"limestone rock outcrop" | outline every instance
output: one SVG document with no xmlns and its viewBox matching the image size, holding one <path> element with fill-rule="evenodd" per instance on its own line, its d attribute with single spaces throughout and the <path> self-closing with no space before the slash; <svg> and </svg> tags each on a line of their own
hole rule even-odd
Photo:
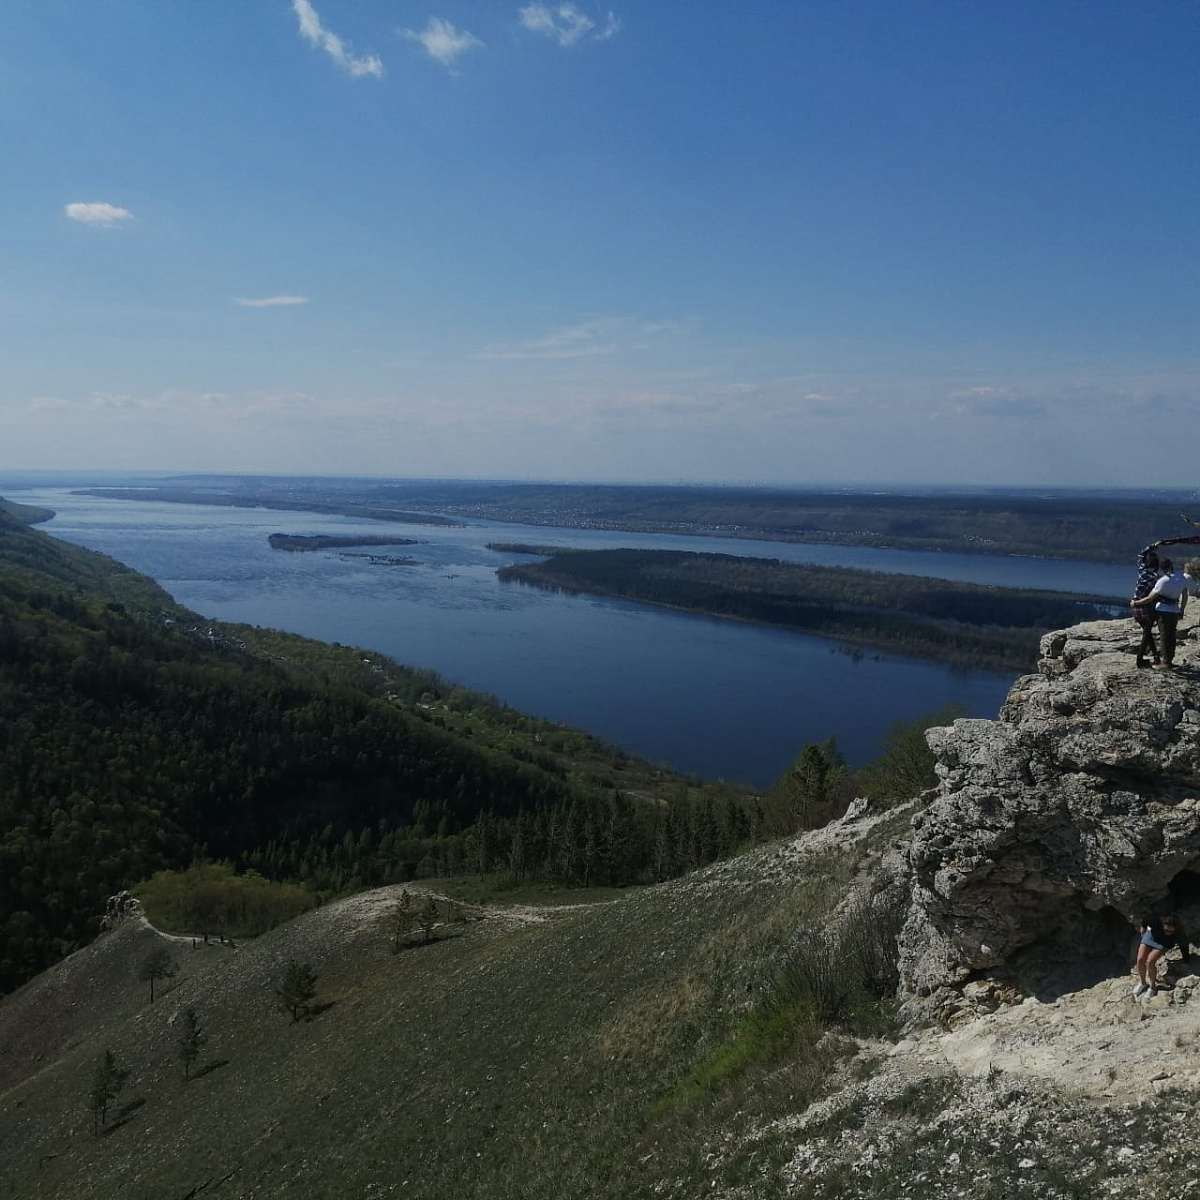
<svg viewBox="0 0 1200 1200">
<path fill-rule="evenodd" d="M 1036 980 L 1064 962 L 1094 960 L 1126 963 L 1138 917 L 1149 912 L 1179 911 L 1200 932 L 1200 638 L 1189 613 L 1173 671 L 1139 670 L 1135 664 L 1136 628 L 1131 620 L 1092 622 L 1044 636 L 1037 673 L 1017 680 L 997 720 L 964 720 L 928 732 L 940 780 L 930 802 L 914 819 L 914 837 L 904 852 L 910 899 L 901 945 L 903 987 L 916 997 L 981 978 Z"/>
</svg>

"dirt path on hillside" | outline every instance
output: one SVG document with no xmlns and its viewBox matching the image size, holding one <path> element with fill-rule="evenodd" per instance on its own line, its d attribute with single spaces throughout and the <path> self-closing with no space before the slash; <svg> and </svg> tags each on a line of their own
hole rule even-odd
<svg viewBox="0 0 1200 1200">
<path fill-rule="evenodd" d="M 466 903 L 418 884 L 406 883 L 376 888 L 332 903 L 328 908 L 331 914 L 351 927 L 384 920 L 395 907 L 404 891 L 415 898 L 431 897 L 443 904 L 459 904 L 468 921 L 488 920 L 520 926 L 543 923 L 563 914 L 620 903 L 618 899 L 570 905 L 479 905 Z"/>
</svg>

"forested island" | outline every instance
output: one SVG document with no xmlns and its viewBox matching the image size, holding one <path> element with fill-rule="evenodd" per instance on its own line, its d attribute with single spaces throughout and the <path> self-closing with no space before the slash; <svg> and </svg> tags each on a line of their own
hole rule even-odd
<svg viewBox="0 0 1200 1200">
<path fill-rule="evenodd" d="M 1050 629 L 1115 615 L 1111 598 L 997 587 L 853 569 L 786 563 L 779 560 L 693 552 L 621 549 L 559 553 L 542 563 L 514 564 L 498 569 L 500 579 L 558 590 L 605 595 L 778 626 L 896 652 L 933 658 L 953 664 L 992 670 L 1026 669 L 1036 655 L 1039 636 Z"/>
<path fill-rule="evenodd" d="M 518 542 L 487 542 L 486 549 L 504 553 L 518 553 L 549 557 L 577 552 L 575 548 L 569 547 Z"/>
<path fill-rule="evenodd" d="M 322 550 L 360 547 L 393 546 L 406 546 L 419 544 L 417 539 L 381 535 L 374 536 L 297 535 L 282 533 L 272 533 L 267 539 L 273 549 L 296 552 L 309 552 Z"/>
</svg>

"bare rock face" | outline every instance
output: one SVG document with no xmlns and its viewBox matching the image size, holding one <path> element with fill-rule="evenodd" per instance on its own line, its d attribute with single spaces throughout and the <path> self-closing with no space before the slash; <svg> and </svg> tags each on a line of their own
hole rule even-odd
<svg viewBox="0 0 1200 1200">
<path fill-rule="evenodd" d="M 930 805 L 914 819 L 914 837 L 905 854 L 912 895 L 901 943 L 903 985 L 910 994 L 925 995 L 979 978 L 1044 978 L 1056 964 L 1127 955 L 1138 916 L 1177 909 L 1185 918 L 1200 917 L 1200 649 L 1189 613 L 1173 671 L 1140 670 L 1135 666 L 1136 628 L 1131 620 L 1087 623 L 1043 637 L 1038 672 L 1015 682 L 997 721 L 961 720 L 926 735 L 937 760 L 939 783 Z M 1200 934 L 1200 919 L 1187 927 Z"/>
</svg>

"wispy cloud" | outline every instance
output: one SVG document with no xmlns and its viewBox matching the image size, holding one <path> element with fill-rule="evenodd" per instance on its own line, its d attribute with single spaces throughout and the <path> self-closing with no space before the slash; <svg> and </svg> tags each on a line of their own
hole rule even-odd
<svg viewBox="0 0 1200 1200">
<path fill-rule="evenodd" d="M 310 303 L 310 298 L 305 296 L 291 295 L 278 295 L 264 298 L 238 298 L 233 301 L 234 305 L 250 308 L 264 308 L 280 306 L 289 306 L 302 305 Z"/>
<path fill-rule="evenodd" d="M 1007 396 L 1011 394 L 1009 389 L 991 386 L 975 386 L 950 393 L 950 399 L 965 399 L 970 400 L 991 397 Z"/>
<path fill-rule="evenodd" d="M 607 13 L 604 26 L 592 36 L 594 41 L 608 41 L 617 35 L 620 31 L 622 26 L 619 18 L 611 10 Z"/>
<path fill-rule="evenodd" d="M 598 28 L 596 22 L 573 4 L 548 5 L 540 3 L 530 3 L 519 9 L 518 18 L 521 26 L 528 30 L 549 37 L 561 46 L 571 46 L 586 38 L 595 41 L 608 41 L 620 31 L 621 24 L 614 12 L 608 11 L 604 25 Z"/>
<path fill-rule="evenodd" d="M 675 321 L 637 322 L 621 318 L 603 318 L 562 328 L 544 337 L 516 343 L 490 345 L 478 352 L 474 358 L 491 360 L 524 360 L 570 359 L 608 354 L 630 349 L 637 350 L 645 349 L 647 339 L 667 333 L 681 333 L 688 327 Z"/>
<path fill-rule="evenodd" d="M 974 386 L 950 393 L 950 399 L 956 403 L 955 412 L 960 415 L 969 416 L 1012 418 L 1043 417 L 1049 412 L 1044 399 L 1020 393 L 1009 388 L 992 386 Z"/>
<path fill-rule="evenodd" d="M 453 69 L 455 63 L 459 56 L 475 48 L 482 48 L 484 43 L 469 32 L 458 29 L 447 20 L 431 16 L 423 31 L 404 29 L 400 30 L 401 35 L 420 44 L 430 56 L 449 69 Z"/>
<path fill-rule="evenodd" d="M 324 50 L 335 63 L 353 77 L 370 76 L 378 78 L 383 77 L 383 67 L 381 59 L 374 55 L 359 57 L 351 53 L 342 39 L 324 27 L 316 10 L 309 0 L 293 0 L 292 6 L 298 20 L 300 34 L 315 47 Z"/>
<path fill-rule="evenodd" d="M 124 208 L 101 202 L 80 203 L 69 203 L 64 206 L 64 212 L 69 219 L 92 226 L 111 227 L 123 221 L 132 219 L 133 214 Z"/>
</svg>

